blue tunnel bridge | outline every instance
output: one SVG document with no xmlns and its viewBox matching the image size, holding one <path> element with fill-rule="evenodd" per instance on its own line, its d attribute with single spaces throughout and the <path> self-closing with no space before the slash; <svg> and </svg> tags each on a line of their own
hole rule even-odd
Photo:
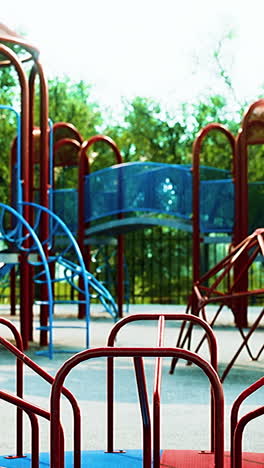
<svg viewBox="0 0 264 468">
<path fill-rule="evenodd" d="M 92 173 L 85 177 L 85 205 L 84 220 L 89 226 L 85 233 L 87 237 L 99 235 L 111 236 L 157 224 L 159 224 L 192 232 L 192 184 L 193 180 L 191 165 L 183 165 L 147 162 L 137 162 L 112 166 Z M 219 233 L 231 235 L 233 231 L 234 219 L 234 185 L 229 171 L 209 167 L 201 166 L 200 171 L 200 229 L 202 234 Z M 77 213 L 78 195 L 76 190 L 69 189 L 65 190 L 54 190 L 53 194 L 55 211 L 71 229 L 73 233 L 77 233 Z"/>
</svg>

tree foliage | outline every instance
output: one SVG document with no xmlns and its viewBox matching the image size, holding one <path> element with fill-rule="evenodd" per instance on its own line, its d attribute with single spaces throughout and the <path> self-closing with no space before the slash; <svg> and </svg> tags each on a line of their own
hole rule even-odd
<svg viewBox="0 0 264 468">
<path fill-rule="evenodd" d="M 57 77 L 48 81 L 49 97 L 49 116 L 53 123 L 61 121 L 72 123 L 79 131 L 84 138 L 88 138 L 98 132 L 98 128 L 102 123 L 102 116 L 98 104 L 92 101 L 90 96 L 91 86 L 82 81 L 77 82 L 73 82 L 67 77 L 61 79 Z"/>
<path fill-rule="evenodd" d="M 116 141 L 123 153 L 125 161 L 159 161 L 175 163 L 180 163 L 184 161 L 185 157 L 182 146 L 184 140 L 185 126 L 175 119 L 175 116 L 171 116 L 168 112 L 164 112 L 160 104 L 152 100 L 141 97 L 137 97 L 130 102 L 125 101 L 124 110 L 124 126 L 119 125 L 111 127 L 106 130 Z"/>
</svg>

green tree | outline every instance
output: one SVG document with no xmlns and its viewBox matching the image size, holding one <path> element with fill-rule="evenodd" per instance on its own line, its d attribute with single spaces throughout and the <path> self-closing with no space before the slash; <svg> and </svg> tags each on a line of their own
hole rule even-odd
<svg viewBox="0 0 264 468">
<path fill-rule="evenodd" d="M 102 116 L 98 104 L 91 99 L 91 86 L 85 83 L 84 81 L 74 82 L 67 77 L 66 76 L 63 80 L 57 77 L 48 81 L 49 95 L 49 116 L 53 122 L 63 121 L 72 123 L 79 131 L 84 138 L 88 138 L 98 132 L 98 127 L 102 125 Z"/>
<path fill-rule="evenodd" d="M 58 77 L 48 80 L 49 100 L 49 117 L 53 123 L 60 122 L 65 122 L 73 124 L 85 140 L 98 132 L 99 125 L 102 125 L 102 119 L 101 112 L 97 103 L 92 100 L 91 95 L 91 86 L 87 84 L 83 81 L 75 82 L 68 77 L 60 78 Z M 74 168 L 57 168 L 55 172 L 56 187 L 77 187 L 78 174 L 77 149 L 76 151 L 69 147 L 64 147 L 59 150 L 59 158 L 63 158 L 64 154 L 71 152 L 70 157 L 74 162 Z M 39 111 L 39 96 L 38 89 L 36 93 L 35 120 L 37 126 Z M 35 183 L 37 187 L 39 177 L 38 168 L 35 167 Z"/>
<path fill-rule="evenodd" d="M 115 140 L 122 151 L 125 161 L 153 161 L 177 163 L 185 162 L 186 156 L 183 146 L 185 130 L 185 126 L 178 121 L 175 116 L 171 116 L 168 112 L 164 112 L 160 104 L 150 99 L 140 97 L 136 97 L 133 101 L 124 103 L 124 126 L 119 125 L 105 129 L 109 135 Z"/>
<path fill-rule="evenodd" d="M 228 112 L 228 106 L 225 97 L 217 95 L 203 97 L 197 103 L 183 103 L 182 110 L 183 119 L 185 123 L 186 131 L 185 137 L 192 147 L 194 141 L 201 129 L 202 129 L 207 125 L 213 123 L 221 124 L 235 136 L 236 136 L 239 128 L 240 119 L 240 115 L 234 115 L 230 116 Z M 211 131 L 205 139 L 202 146 L 201 159 L 201 164 L 208 166 L 216 167 L 230 170 L 232 167 L 232 156 L 230 144 L 225 136 L 220 131 Z"/>
</svg>

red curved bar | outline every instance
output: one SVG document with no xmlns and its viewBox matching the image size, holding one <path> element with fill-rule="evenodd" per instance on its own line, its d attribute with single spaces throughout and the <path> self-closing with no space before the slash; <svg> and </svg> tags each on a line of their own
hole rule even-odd
<svg viewBox="0 0 264 468">
<path fill-rule="evenodd" d="M 208 323 L 199 317 L 193 315 L 182 313 L 184 314 L 176 313 L 177 314 L 169 313 L 139 313 L 141 314 L 129 315 L 118 321 L 112 328 L 108 336 L 107 342 L 107 346 L 113 347 L 117 334 L 122 327 L 129 323 L 136 321 L 150 321 L 154 320 L 158 321 L 161 316 L 166 320 L 187 321 L 200 326 L 205 330 L 208 340 L 210 354 L 211 364 L 213 368 L 217 371 L 217 364 L 218 360 L 217 355 L 218 354 L 217 347 L 217 343 L 215 335 L 212 329 Z"/>
<path fill-rule="evenodd" d="M 87 140 L 83 142 L 82 147 L 82 151 L 87 152 L 90 147 L 97 142 L 103 142 L 109 145 L 112 149 L 116 157 L 116 161 L 118 165 L 123 163 L 123 159 L 118 147 L 113 139 L 108 136 L 100 134 L 91 137 Z"/>
<path fill-rule="evenodd" d="M 48 88 L 42 65 L 36 58 L 34 64 L 31 70 L 29 81 L 30 99 L 30 123 L 32 127 L 30 131 L 31 138 L 33 138 L 33 125 L 35 85 L 37 76 L 39 80 L 40 104 L 40 172 L 41 176 L 39 181 L 40 187 L 40 204 L 48 209 L 49 205 L 49 191 L 50 187 L 49 182 L 49 127 L 48 118 L 49 120 L 48 109 L 49 105 L 48 98 Z M 40 240 L 42 241 L 48 238 L 49 228 L 49 221 L 47 213 L 44 213 L 42 219 L 40 230 Z M 48 305 L 41 305 L 40 316 L 40 322 L 41 326 L 46 326 L 48 321 Z M 40 329 L 40 344 L 43 346 L 47 345 L 47 330 Z M 43 300 L 47 300 L 48 294 L 47 285 L 42 282 L 40 295 Z M 33 178 L 31 184 L 31 192 L 29 195 L 29 200 L 23 199 L 24 202 L 33 201 Z M 43 247 L 46 256 L 48 259 L 48 245 L 44 242 Z M 30 319 L 31 327 L 31 335 L 32 333 L 33 314 L 31 306 L 31 315 Z M 31 303 L 34 301 L 31 297 Z M 32 283 L 32 278 L 29 279 Z"/>
<path fill-rule="evenodd" d="M 78 151 L 80 150 L 81 144 L 78 140 L 69 138 L 64 138 L 55 142 L 53 147 L 54 155 L 55 156 L 57 151 L 61 148 L 65 146 L 69 146 Z M 64 160 L 61 164 L 56 164 L 55 160 L 54 163 L 54 168 L 60 166 L 64 166 L 69 165 L 69 161 L 66 162 L 66 164 Z M 76 161 L 76 165 L 78 165 L 78 161 Z M 73 165 L 73 160 L 72 163 Z"/>
<path fill-rule="evenodd" d="M 218 131 L 224 134 L 227 138 L 230 144 L 232 151 L 233 158 L 232 163 L 235 159 L 235 139 L 232 133 L 223 126 L 223 125 L 216 123 L 212 123 L 205 126 L 199 133 L 194 142 L 193 147 L 193 164 L 192 168 L 193 174 L 193 214 L 192 218 L 193 228 L 193 284 L 199 279 L 200 275 L 200 244 L 201 240 L 200 235 L 200 155 L 203 141 L 208 134 L 212 131 Z M 234 168 L 232 165 L 232 173 L 234 174 Z"/>
<path fill-rule="evenodd" d="M 56 142 L 56 131 L 59 130 L 63 129 L 67 132 L 64 133 L 69 133 L 68 137 L 71 139 L 73 139 L 77 140 L 80 144 L 83 142 L 83 138 L 79 131 L 78 130 L 72 123 L 64 122 L 55 122 L 53 126 L 53 130 L 55 142 Z"/>
<path fill-rule="evenodd" d="M 31 423 L 32 433 L 32 468 L 39 468 L 39 437 L 38 422 L 36 416 L 37 415 L 44 418 L 50 422 L 51 417 L 49 412 L 25 400 L 15 396 L 6 392 L 0 391 L 0 398 L 16 406 L 27 413 L 29 417 Z M 64 454 L 64 435 L 62 427 L 60 421 L 57 427 L 58 435 L 59 433 L 60 445 L 59 450 L 61 455 Z"/>
<path fill-rule="evenodd" d="M 67 388 L 63 387 L 62 392 L 69 401 L 72 407 L 73 412 L 74 426 L 74 459 L 77 465 L 80 463 L 81 453 L 81 418 L 79 406 L 77 401 L 74 396 Z M 54 383 L 54 378 L 43 369 L 39 366 L 20 350 L 7 340 L 0 336 L 0 343 L 8 350 L 13 354 L 22 362 L 30 368 L 51 385 Z"/>
<path fill-rule="evenodd" d="M 37 418 L 36 413 L 44 417 L 49 420 L 49 413 L 44 411 L 32 404 L 28 402 L 6 392 L 0 391 L 0 399 L 1 399 L 16 406 L 18 410 L 26 412 L 29 418 L 31 425 L 31 444 L 32 464 L 32 468 L 39 468 L 39 427 Z M 23 457 L 23 452 L 19 455 L 6 457 L 9 458 L 18 458 Z"/>
<path fill-rule="evenodd" d="M 18 408 L 17 411 L 17 456 L 22 456 L 23 452 L 23 420 L 22 413 L 20 408 Z M 9 328 L 12 333 L 16 343 L 16 348 L 23 352 L 23 342 L 20 334 L 14 324 L 10 321 L 0 316 L 0 324 L 1 324 Z M 17 358 L 16 365 L 16 392 L 17 396 L 23 398 L 23 361 L 18 359 Z"/>
<path fill-rule="evenodd" d="M 22 65 L 13 51 L 7 47 L 1 44 L 0 49 L 1 54 L 7 57 L 15 69 L 18 75 L 21 92 L 21 137 L 22 135 L 21 146 L 22 174 L 23 182 L 23 195 L 24 201 L 29 201 L 29 162 L 28 158 L 29 148 L 29 129 L 28 125 L 29 109 L 29 93 L 27 77 L 23 70 Z M 30 285 L 29 267 L 23 255 L 21 257 L 21 314 L 21 331 L 23 340 L 24 348 L 28 349 L 28 344 L 30 332 L 30 320 L 28 312 L 30 309 L 30 300 L 28 292 L 30 290 L 29 283 Z M 28 215 L 29 211 L 27 207 L 24 212 L 24 216 L 27 222 L 28 220 Z"/>
<path fill-rule="evenodd" d="M 264 143 L 264 137 L 260 140 L 250 141 L 249 132 L 254 126 L 259 125 L 260 118 L 253 119 L 254 111 L 259 107 L 264 108 L 264 99 L 260 99 L 252 104 L 247 111 L 243 118 L 241 128 L 236 140 L 236 150 L 235 161 L 236 173 L 235 177 L 236 189 L 236 211 L 234 237 L 234 241 L 235 245 L 239 243 L 248 236 L 249 232 L 248 219 L 248 146 L 252 144 Z M 247 327 L 248 323 L 247 318 L 247 299 L 244 298 L 236 304 L 237 315 L 236 322 L 239 327 Z M 239 275 L 240 270 L 247 261 L 247 252 L 239 260 L 235 268 L 235 275 Z M 248 287 L 248 275 L 244 274 L 240 280 L 239 288 L 242 290 L 247 291 Z M 264 127 L 264 120 L 262 120 L 262 127 Z"/>
<path fill-rule="evenodd" d="M 231 409 L 231 413 L 230 422 L 231 422 L 230 429 L 230 451 L 231 459 L 232 459 L 234 452 L 234 435 L 238 420 L 238 413 L 242 403 L 244 402 L 246 398 L 252 394 L 260 388 L 264 386 L 264 377 L 262 377 L 255 382 L 247 388 L 242 392 L 240 394 L 236 399 L 233 404 Z"/>
<path fill-rule="evenodd" d="M 217 353 L 218 355 L 216 338 L 208 323 L 199 317 L 191 314 L 159 314 L 151 313 L 145 314 L 141 314 L 129 315 L 118 321 L 112 328 L 108 336 L 107 345 L 113 347 L 118 333 L 123 326 L 135 321 L 150 321 L 154 320 L 159 321 L 160 317 L 166 320 L 177 320 L 194 324 L 201 326 L 204 330 L 208 340 L 211 363 L 212 367 L 217 371 L 218 362 Z M 114 366 L 113 359 L 109 358 L 107 362 L 107 443 L 107 452 L 114 452 L 113 432 L 114 434 Z M 214 428 L 214 418 L 213 403 L 211 400 L 211 447 L 213 451 L 215 437 Z M 172 359 L 170 373 L 173 373 L 177 360 L 177 358 Z M 159 336 L 159 344 L 162 340 L 162 329 L 160 329 Z M 155 456 L 158 458 L 158 449 Z"/>
<path fill-rule="evenodd" d="M 85 208 L 84 185 L 84 176 L 90 173 L 90 168 L 89 157 L 87 152 L 90 147 L 97 142 L 103 142 L 110 146 L 115 155 L 117 164 L 123 164 L 123 159 L 118 147 L 114 141 L 108 136 L 99 134 L 91 137 L 88 141 L 84 141 L 81 147 L 79 158 L 80 163 L 79 167 L 78 186 L 79 201 L 78 208 L 78 242 L 85 259 L 86 259 L 86 265 L 88 272 L 90 269 L 90 249 L 84 245 L 85 232 L 84 213 Z M 124 280 L 124 235 L 118 235 L 117 258 L 117 300 L 119 315 L 120 319 L 123 315 Z M 123 216 L 120 212 L 117 218 L 122 219 Z"/>
<path fill-rule="evenodd" d="M 69 130 L 74 138 L 68 137 L 64 137 L 56 141 L 55 142 L 53 148 L 53 156 L 54 154 L 53 163 L 53 184 L 55 189 L 55 176 L 54 172 L 56 167 L 60 167 L 79 166 L 79 153 L 81 146 L 82 142 L 82 138 L 77 129 L 73 125 L 62 122 L 58 122 L 60 123 L 54 124 L 53 131 L 61 128 Z M 56 161 L 56 154 L 60 149 L 65 147 L 69 147 L 70 149 L 75 150 L 75 159 L 71 153 L 70 158 L 65 158 L 65 154 L 62 161 Z M 85 308 L 84 304 L 79 304 L 78 309 L 79 310 L 78 314 L 79 318 L 83 318 L 85 314 Z M 80 290 L 83 290 L 83 282 L 81 278 L 79 278 L 79 286 Z M 79 300 L 82 301 L 82 295 L 79 291 Z"/>
<path fill-rule="evenodd" d="M 58 425 L 60 421 L 60 397 L 64 381 L 66 377 L 75 366 L 82 362 L 92 358 L 103 357 L 111 358 L 118 357 L 131 357 L 135 358 L 140 357 L 167 357 L 183 359 L 194 363 L 205 373 L 210 381 L 212 387 L 215 415 L 215 450 L 214 454 L 215 464 L 215 468 L 223 468 L 224 460 L 224 395 L 220 380 L 215 370 L 209 363 L 199 356 L 189 351 L 179 348 L 116 348 L 104 347 L 106 348 L 89 349 L 81 352 L 73 356 L 65 362 L 57 372 L 51 393 L 51 431 L 50 435 L 51 441 L 51 446 L 50 450 L 51 456 L 51 468 L 58 468 L 62 466 L 61 463 L 59 450 L 60 446 L 60 437 L 57 430 Z M 150 464 L 146 464 L 144 468 L 150 468 Z"/>
<path fill-rule="evenodd" d="M 239 420 L 237 424 L 234 432 L 233 443 L 233 449 L 232 468 L 242 468 L 242 440 L 243 432 L 247 424 L 251 421 L 256 418 L 264 415 L 264 406 L 262 406 L 250 412 L 245 415 Z"/>
<path fill-rule="evenodd" d="M 143 466 L 145 467 L 151 466 L 151 426 L 150 413 L 149 409 L 147 388 L 145 376 L 143 360 L 142 357 L 134 357 L 134 365 L 137 385 L 138 389 L 139 399 L 141 411 L 143 430 Z"/>
</svg>

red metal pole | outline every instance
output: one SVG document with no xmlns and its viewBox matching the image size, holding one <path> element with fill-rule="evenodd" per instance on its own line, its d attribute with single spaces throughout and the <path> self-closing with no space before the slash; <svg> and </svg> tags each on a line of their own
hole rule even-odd
<svg viewBox="0 0 264 468">
<path fill-rule="evenodd" d="M 84 197 L 84 186 L 83 188 L 85 174 L 89 174 L 90 168 L 87 152 L 90 147 L 97 142 L 103 142 L 109 145 L 115 154 L 117 164 L 122 164 L 123 162 L 122 156 L 115 142 L 110 137 L 103 135 L 95 135 L 83 143 L 81 148 L 80 155 L 79 184 L 78 188 L 79 194 L 78 221 L 78 238 L 79 244 L 85 258 L 86 265 L 88 270 L 90 269 L 90 250 L 88 246 L 86 251 L 84 247 L 85 229 L 85 224 L 83 218 L 84 217 L 85 203 L 89 203 L 89 200 L 85 202 Z M 123 316 L 124 286 L 124 235 L 118 235 L 117 260 L 117 296 L 118 310 L 119 318 Z M 119 213 L 118 218 L 122 220 L 123 214 Z M 119 188 L 122 196 L 122 183 Z"/>
<path fill-rule="evenodd" d="M 23 417 L 21 408 L 17 407 L 17 438 L 16 443 L 17 447 L 16 456 L 21 458 L 23 455 Z M 23 352 L 23 342 L 21 336 L 16 328 L 13 323 L 8 320 L 1 317 L 0 319 L 0 323 L 5 326 L 9 328 L 12 333 L 15 340 L 16 346 L 19 351 Z M 16 364 L 16 393 L 18 397 L 23 398 L 23 361 L 17 359 Z"/>
<path fill-rule="evenodd" d="M 0 47 L 0 52 L 9 59 L 11 63 L 14 67 L 18 75 L 21 92 L 21 152 L 22 168 L 23 190 L 23 197 L 24 201 L 29 201 L 29 195 L 28 179 L 29 169 L 29 150 L 28 131 L 29 109 L 29 97 L 28 82 L 21 63 L 14 52 L 7 47 L 1 44 Z M 30 305 L 29 296 L 30 284 L 29 267 L 25 255 L 21 255 L 20 276 L 21 274 L 20 283 L 20 324 L 23 341 L 24 349 L 28 349 L 29 335 L 29 315 Z M 28 208 L 26 206 L 23 213 L 27 222 L 28 220 Z"/>
<path fill-rule="evenodd" d="M 0 399 L 1 399 L 16 406 L 18 410 L 22 410 L 26 412 L 29 418 L 31 425 L 31 453 L 32 461 L 31 468 L 39 468 L 39 430 L 38 419 L 34 413 L 38 414 L 44 417 L 49 420 L 49 413 L 22 399 L 16 396 L 10 394 L 6 392 L 0 391 Z M 20 457 L 9 455 L 11 456 L 5 457 L 8 459 L 15 459 Z"/>
<path fill-rule="evenodd" d="M 11 206 L 15 208 L 17 204 L 17 197 L 17 193 L 15 198 L 14 189 L 14 185 L 15 181 L 14 179 L 13 168 L 16 167 L 17 163 L 17 143 L 18 145 L 17 137 L 15 137 L 12 143 L 11 150 L 10 173 L 11 181 L 10 185 L 11 189 L 10 198 L 10 202 Z M 17 278 L 16 277 L 16 271 L 15 266 L 11 269 L 10 274 L 10 307 L 11 315 L 14 316 L 16 315 L 16 282 Z"/>
<path fill-rule="evenodd" d="M 193 234 L 193 252 L 192 256 L 193 270 L 193 285 L 200 279 L 200 243 L 202 242 L 200 230 L 200 157 L 203 141 L 208 134 L 212 131 L 218 131 L 224 134 L 228 140 L 230 144 L 232 152 L 232 172 L 233 172 L 235 156 L 235 138 L 225 127 L 217 123 L 212 123 L 204 127 L 199 133 L 193 144 L 193 164 L 192 168 L 193 182 L 193 198 L 192 202 L 193 210 L 192 216 Z M 192 309 L 193 314 L 197 309 L 197 303 L 194 294 L 193 298 Z"/>
<path fill-rule="evenodd" d="M 247 175 L 248 171 L 247 166 L 247 152 L 246 135 L 242 130 L 238 136 L 236 142 L 236 165 L 235 163 L 236 171 L 235 175 L 236 185 L 235 183 L 236 191 L 236 206 L 235 229 L 234 241 L 236 246 L 248 236 L 248 186 Z M 232 310 L 234 314 L 236 325 L 240 327 L 247 327 L 248 324 L 247 319 L 247 309 L 248 301 L 246 296 L 232 301 Z M 248 276 L 247 271 L 237 283 L 237 278 L 240 274 L 244 264 L 247 260 L 248 256 L 246 251 L 238 260 L 234 266 L 234 280 L 236 284 L 234 291 L 248 291 Z"/>
<path fill-rule="evenodd" d="M 80 153 L 81 143 L 76 139 L 71 138 L 67 137 L 63 137 L 63 138 L 56 140 L 53 147 L 53 186 L 55 189 L 55 168 L 58 167 L 76 166 L 81 165 L 80 158 Z M 71 153 L 70 159 L 65 159 L 63 154 L 62 159 L 56 157 L 57 152 L 62 148 L 65 148 L 66 146 L 77 153 L 77 158 L 74 162 L 74 159 Z M 85 305 L 82 303 L 80 303 L 78 309 L 78 318 L 84 318 L 85 314 Z M 84 242 L 82 238 L 77 239 L 82 252 L 84 247 Z M 83 279 L 79 277 L 79 286 L 80 290 L 83 290 Z M 56 127 L 57 129 L 64 128 L 68 129 L 68 124 L 60 123 L 62 125 Z M 78 228 L 79 224 L 79 220 L 77 218 L 77 237 L 80 230 L 81 231 L 84 232 L 84 230 Z M 79 291 L 79 300 L 81 301 L 85 300 L 83 294 Z M 83 196 L 79 194 L 79 204 Z M 78 174 L 78 178 L 80 178 L 80 173 L 81 169 L 79 169 Z M 53 271 L 53 275 L 56 273 Z M 70 125 L 69 129 L 71 129 Z M 79 181 L 78 186 L 79 188 Z M 78 212 L 79 214 L 79 207 Z M 81 202 L 82 205 L 82 199 Z"/>
<path fill-rule="evenodd" d="M 29 174 L 28 182 L 29 190 L 29 201 L 34 203 L 34 169 L 36 161 L 34 159 L 35 154 L 34 139 L 34 89 L 36 73 L 35 72 L 35 67 L 34 65 L 30 72 L 29 77 L 29 169 L 30 167 Z M 33 309 L 35 293 L 35 286 L 33 280 L 33 267 L 29 265 L 29 271 L 30 281 L 31 287 L 28 293 L 29 295 L 30 306 L 29 319 L 29 332 L 30 340 L 33 340 Z M 29 208 L 29 224 L 32 226 L 34 222 L 33 208 Z"/>
<path fill-rule="evenodd" d="M 232 468 L 242 468 L 242 442 L 243 432 L 247 424 L 254 419 L 264 415 L 264 406 L 262 406 L 248 413 L 242 417 L 241 418 L 237 424 L 234 432 L 233 451 Z"/>
<path fill-rule="evenodd" d="M 250 106 L 243 119 L 241 128 L 236 141 L 235 170 L 236 192 L 236 210 L 237 212 L 235 228 L 235 246 L 249 235 L 249 214 L 248 191 L 248 146 L 255 144 L 263 144 L 264 140 L 264 121 L 262 116 L 264 107 L 264 99 L 260 99 Z M 236 300 L 233 308 L 237 325 L 242 328 L 248 326 L 247 311 L 248 303 L 247 296 Z M 234 268 L 234 272 L 235 278 L 239 275 L 243 264 L 247 262 L 248 256 L 247 252 L 240 258 Z M 237 290 L 244 291 L 248 291 L 248 272 L 246 272 L 239 281 Z M 254 126 L 257 132 L 254 135 Z"/>
<path fill-rule="evenodd" d="M 152 464 L 151 463 L 151 428 L 150 413 L 149 409 L 147 388 L 143 361 L 142 357 L 134 357 L 134 365 L 139 398 L 142 419 L 143 425 L 143 468 L 150 468 Z"/>
<path fill-rule="evenodd" d="M 233 459 L 234 453 L 234 435 L 238 420 L 238 416 L 239 410 L 241 406 L 245 399 L 260 388 L 264 386 L 264 377 L 262 377 L 248 387 L 237 397 L 232 406 L 231 412 L 230 425 L 230 452 L 231 460 Z"/>
<path fill-rule="evenodd" d="M 74 466 L 79 466 L 80 462 L 81 454 L 81 421 L 80 410 L 76 399 L 74 396 L 67 388 L 63 387 L 62 392 L 66 397 L 71 405 L 73 412 L 73 418 L 74 424 L 73 429 L 74 437 L 74 462 L 77 464 Z M 2 346 L 3 346 L 14 355 L 17 357 L 17 361 L 21 362 L 20 367 L 23 363 L 35 372 L 46 381 L 52 385 L 54 381 L 54 377 L 49 374 L 39 366 L 27 356 L 20 350 L 20 345 L 17 347 L 4 338 L 0 337 L 0 342 Z M 17 336 L 15 336 L 16 340 L 17 342 Z M 13 328 L 11 326 L 9 328 Z M 22 366 L 21 371 L 22 373 Z"/>
<path fill-rule="evenodd" d="M 161 358 L 156 358 L 155 371 L 154 379 L 153 402 L 153 468 L 160 468 L 160 421 L 161 387 L 162 363 Z M 161 347 L 164 346 L 165 316 L 160 316 L 158 323 L 158 332 L 157 347 Z"/>
<path fill-rule="evenodd" d="M 78 225 L 77 229 L 78 243 L 83 256 L 86 268 L 89 272 L 90 268 L 90 245 L 85 246 L 85 227 L 86 225 L 84 220 L 85 214 L 85 205 L 90 203 L 90 200 L 85 201 L 84 182 L 85 175 L 89 174 L 90 170 L 89 158 L 88 158 L 84 144 L 82 144 L 79 155 L 78 185 Z M 80 304 L 78 316 L 80 319 L 84 318 L 85 308 L 83 304 Z"/>
<path fill-rule="evenodd" d="M 49 205 L 49 191 L 50 187 L 49 182 L 49 136 L 48 113 L 48 89 L 42 66 L 36 58 L 34 65 L 31 71 L 30 79 L 31 103 L 31 114 L 33 120 L 34 106 L 34 88 L 36 76 L 39 78 L 40 100 L 40 163 L 40 204 L 48 209 Z M 48 238 L 49 232 L 49 222 L 47 213 L 43 211 L 40 227 L 40 239 L 43 243 Z M 48 320 L 48 305 L 41 305 L 40 318 L 40 326 L 47 326 Z M 47 330 L 40 330 L 40 345 L 45 347 L 48 343 L 47 334 Z M 48 296 L 46 284 L 41 284 L 41 299 L 45 301 Z M 48 246 L 46 242 L 43 247 L 46 256 L 48 257 Z M 33 199 L 33 183 L 32 188 L 31 196 Z M 33 138 L 33 132 L 31 132 L 31 138 Z M 32 130 L 33 128 L 33 121 L 32 123 Z"/>
</svg>

